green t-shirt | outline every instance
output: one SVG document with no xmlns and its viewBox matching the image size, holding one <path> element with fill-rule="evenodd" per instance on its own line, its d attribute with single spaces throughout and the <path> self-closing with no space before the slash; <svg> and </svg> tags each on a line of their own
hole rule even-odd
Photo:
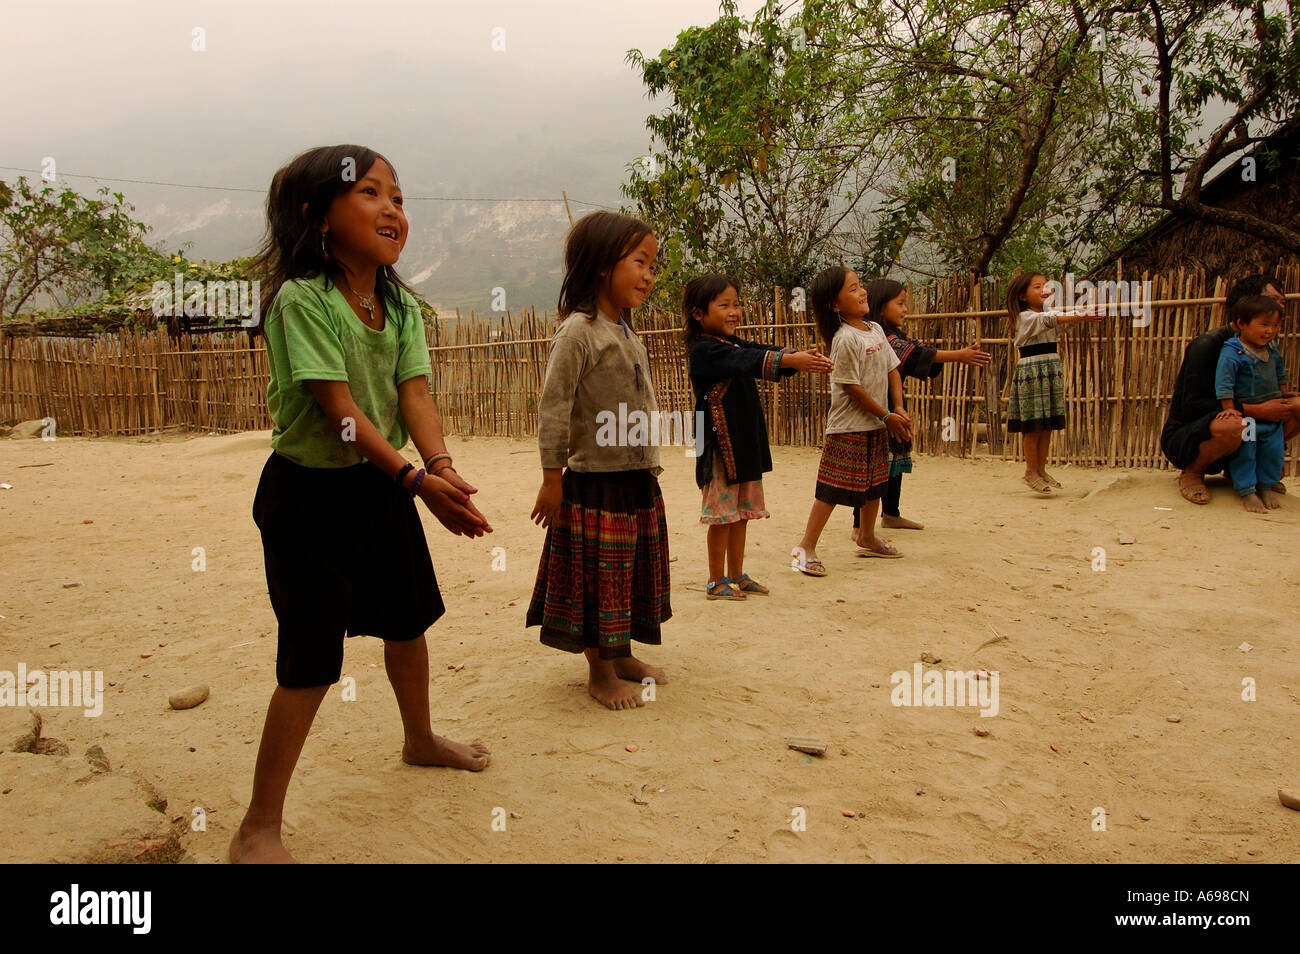
<svg viewBox="0 0 1300 954">
<path fill-rule="evenodd" d="M 355 403 L 393 448 L 400 450 L 410 438 L 398 408 L 398 385 L 413 377 L 432 374 L 421 312 L 412 295 L 401 290 L 403 307 L 399 314 L 386 304 L 384 330 L 372 330 L 357 317 L 335 283 L 320 276 L 286 282 L 277 293 L 263 324 L 271 373 L 266 402 L 274 424 L 271 439 L 273 449 L 301 466 L 338 469 L 364 461 L 354 441 L 344 441 L 344 431 L 328 419 L 306 384 L 310 380 L 346 381 Z"/>
</svg>

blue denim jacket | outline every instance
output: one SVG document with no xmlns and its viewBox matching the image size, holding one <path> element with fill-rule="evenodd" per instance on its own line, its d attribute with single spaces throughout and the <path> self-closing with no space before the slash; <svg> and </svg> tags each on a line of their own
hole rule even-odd
<svg viewBox="0 0 1300 954">
<path fill-rule="evenodd" d="M 1281 386 L 1288 383 L 1288 377 L 1275 341 L 1268 344 L 1269 360 L 1262 361 L 1246 349 L 1239 336 L 1233 336 L 1223 345 L 1216 372 L 1216 397 L 1221 400 L 1235 398 L 1244 403 L 1259 403 L 1282 396 Z"/>
</svg>

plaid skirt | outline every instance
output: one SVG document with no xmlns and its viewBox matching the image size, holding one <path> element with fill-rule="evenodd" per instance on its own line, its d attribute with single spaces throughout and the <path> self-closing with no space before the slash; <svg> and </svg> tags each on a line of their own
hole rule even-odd
<svg viewBox="0 0 1300 954">
<path fill-rule="evenodd" d="M 830 434 L 826 434 L 817 476 L 815 499 L 831 504 L 860 507 L 868 501 L 882 497 L 887 489 L 890 466 L 890 455 L 887 432 L 883 427 L 872 431 Z"/>
<path fill-rule="evenodd" d="M 1007 431 L 1025 433 L 1064 429 L 1066 422 L 1063 368 L 1058 354 L 1051 353 L 1020 358 L 1012 379 L 1008 409 Z"/>
<path fill-rule="evenodd" d="M 562 478 L 562 503 L 547 532 L 532 599 L 526 617 L 526 626 L 541 626 L 541 643 L 575 654 L 594 647 L 602 660 L 631 656 L 631 640 L 657 645 L 661 643 L 660 624 L 671 618 L 668 540 L 664 505 L 657 480 L 648 470 L 584 473 L 566 469 Z"/>
</svg>

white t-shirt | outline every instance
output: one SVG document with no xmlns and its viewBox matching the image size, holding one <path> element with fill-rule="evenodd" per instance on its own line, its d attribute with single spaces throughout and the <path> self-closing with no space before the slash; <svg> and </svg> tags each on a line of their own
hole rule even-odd
<svg viewBox="0 0 1300 954">
<path fill-rule="evenodd" d="M 1015 348 L 1022 348 L 1041 343 L 1053 343 L 1058 341 L 1058 323 L 1059 313 L 1052 311 L 1035 311 L 1027 309 L 1019 314 L 1014 342 Z"/>
<path fill-rule="evenodd" d="M 867 411 L 845 391 L 843 384 L 856 384 L 862 386 L 869 396 L 883 407 L 888 407 L 889 372 L 900 365 L 896 354 L 877 323 L 867 322 L 869 330 L 865 332 L 843 323 L 832 341 L 830 356 L 835 365 L 831 375 L 831 405 L 827 420 L 826 434 L 873 431 L 884 427 L 883 420 Z"/>
</svg>

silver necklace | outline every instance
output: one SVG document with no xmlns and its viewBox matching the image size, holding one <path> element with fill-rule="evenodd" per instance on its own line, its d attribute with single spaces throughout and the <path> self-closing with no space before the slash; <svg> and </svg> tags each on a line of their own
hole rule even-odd
<svg viewBox="0 0 1300 954">
<path fill-rule="evenodd" d="M 346 276 L 343 276 L 344 283 L 357 299 L 359 304 L 366 310 L 372 324 L 375 320 L 373 311 L 374 307 L 374 292 L 372 291 L 371 296 L 367 297 L 362 296 L 354 290 L 346 278 Z"/>
</svg>

